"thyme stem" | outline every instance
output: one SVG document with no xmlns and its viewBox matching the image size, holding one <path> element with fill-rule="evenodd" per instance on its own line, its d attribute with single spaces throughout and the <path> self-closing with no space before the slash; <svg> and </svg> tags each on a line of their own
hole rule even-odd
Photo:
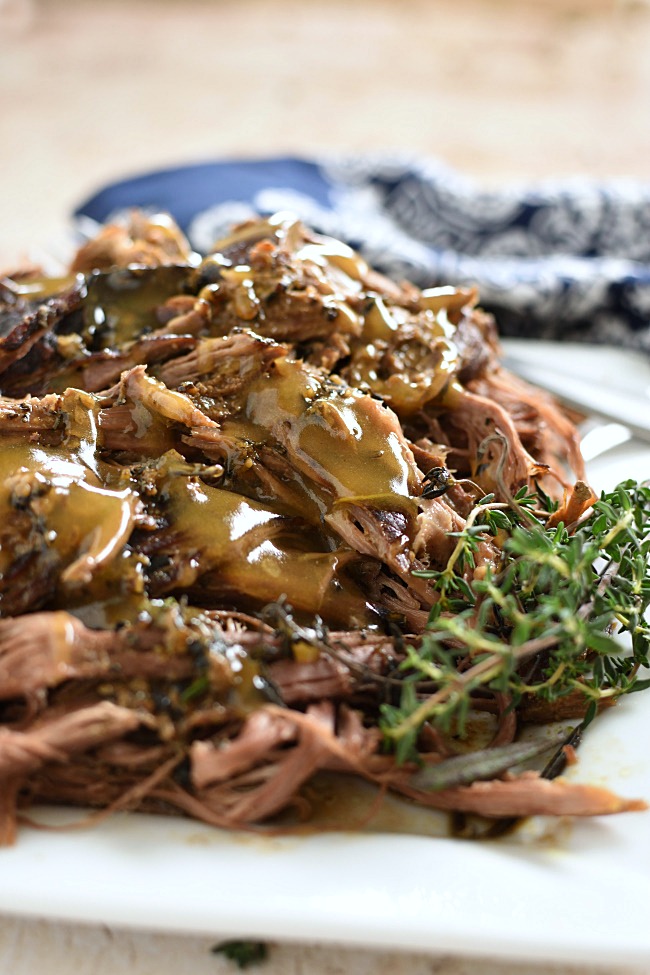
<svg viewBox="0 0 650 975">
<path fill-rule="evenodd" d="M 554 701 L 571 694 L 592 705 L 650 685 L 638 675 L 650 662 L 650 629 L 643 620 L 650 604 L 650 486 L 627 480 L 594 502 L 592 508 L 567 528 L 548 504 L 544 518 L 545 495 L 522 492 L 502 503 L 485 496 L 475 504 L 442 572 L 427 572 L 439 597 L 418 648 L 409 648 L 402 666 L 402 703 L 382 706 L 382 728 L 387 742 L 403 758 L 417 759 L 417 736 L 425 722 L 462 734 L 476 690 L 509 695 L 516 709 L 523 696 L 541 698 L 552 709 Z M 477 572 L 473 561 L 480 544 L 498 546 L 501 554 Z M 632 648 L 625 652 L 615 633 L 628 631 Z M 432 693 L 422 699 L 425 680 L 433 683 Z"/>
</svg>

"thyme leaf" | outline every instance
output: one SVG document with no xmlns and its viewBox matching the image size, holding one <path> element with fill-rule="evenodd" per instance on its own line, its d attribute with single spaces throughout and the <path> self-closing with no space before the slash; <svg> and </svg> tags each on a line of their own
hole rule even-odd
<svg viewBox="0 0 650 975">
<path fill-rule="evenodd" d="M 650 486 L 629 479 L 601 496 L 576 524 L 569 526 L 550 517 L 553 507 L 543 493 L 533 494 L 523 490 L 503 504 L 488 495 L 473 507 L 463 531 L 454 534 L 457 543 L 443 570 L 418 573 L 431 579 L 438 597 L 420 646 L 407 648 L 400 704 L 383 705 L 381 724 L 387 744 L 401 760 L 418 759 L 417 740 L 424 723 L 463 735 L 475 695 L 487 692 L 507 694 L 517 706 L 522 700 L 535 698 L 550 702 L 576 692 L 584 698 L 584 710 L 593 714 L 601 703 L 650 686 L 650 681 L 638 678 L 640 669 L 649 667 L 650 629 L 645 617 L 650 603 Z M 499 563 L 474 571 L 479 546 L 487 541 L 499 545 Z M 433 691 L 424 696 L 415 689 L 422 680 L 435 683 Z M 627 634 L 627 649 L 619 637 Z"/>
<path fill-rule="evenodd" d="M 410 780 L 410 784 L 418 789 L 434 791 L 462 785 L 468 785 L 475 781 L 494 778 L 555 748 L 565 740 L 566 734 L 556 736 L 558 740 L 542 739 L 534 741 L 513 743 L 498 747 L 488 748 L 452 757 L 433 765 L 429 765 L 415 773 Z"/>
<path fill-rule="evenodd" d="M 268 950 L 267 946 L 264 942 L 248 940 L 231 940 L 214 945 L 210 951 L 214 954 L 222 954 L 227 958 L 232 961 L 241 969 L 264 962 L 268 956 Z"/>
</svg>

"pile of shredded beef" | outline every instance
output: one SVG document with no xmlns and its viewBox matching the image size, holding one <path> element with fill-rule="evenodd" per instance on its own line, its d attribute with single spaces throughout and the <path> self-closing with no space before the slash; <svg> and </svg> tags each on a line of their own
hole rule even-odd
<svg viewBox="0 0 650 975">
<path fill-rule="evenodd" d="M 526 774 L 435 791 L 417 790 L 410 765 L 399 765 L 383 749 L 376 719 L 407 644 L 417 645 L 437 593 L 415 570 L 443 568 L 470 509 L 483 491 L 504 498 L 537 480 L 552 494 L 583 474 L 576 431 L 552 401 L 502 370 L 493 320 L 477 308 L 475 293 L 446 287 L 427 291 L 381 278 L 344 244 L 314 235 L 287 215 L 239 226 L 206 257 L 199 259 L 170 220 L 134 215 L 129 225 L 109 226 L 79 251 L 68 274 L 55 280 L 32 268 L 0 279 L 0 842 L 12 843 L 21 811 L 36 801 L 185 813 L 222 827 L 250 827 L 291 808 L 306 816 L 304 785 L 320 769 L 354 774 L 433 807 L 496 816 L 547 813 L 591 814 L 632 808 L 604 790 Z M 518 719 L 497 696 L 481 705 L 497 714 L 496 744 L 513 740 Z M 451 754 L 451 742 L 430 728 L 421 748 L 427 762 L 437 763 Z M 496 540 L 482 542 L 476 571 L 499 558 Z"/>
</svg>

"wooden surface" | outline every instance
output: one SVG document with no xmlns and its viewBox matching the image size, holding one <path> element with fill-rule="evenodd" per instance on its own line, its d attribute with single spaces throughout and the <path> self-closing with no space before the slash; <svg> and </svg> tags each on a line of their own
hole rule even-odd
<svg viewBox="0 0 650 975">
<path fill-rule="evenodd" d="M 0 0 L 0 215 L 0 262 L 7 264 L 30 249 L 50 244 L 76 202 L 106 182 L 156 166 L 227 156 L 339 150 L 403 149 L 435 156 L 479 180 L 497 182 L 578 175 L 648 178 L 650 153 L 650 3 L 637 0 L 545 0 L 540 4 L 511 0 L 287 0 L 109 0 Z"/>
<path fill-rule="evenodd" d="M 188 938 L 178 936 L 130 932 L 43 921 L 29 921 L 0 918 L 0 972 L 4 975 L 237 975 L 241 971 L 234 963 L 211 951 L 220 938 Z M 244 969 L 246 975 L 647 975 L 647 969 L 565 965 L 540 965 L 533 960 L 504 962 L 492 959 L 472 959 L 388 951 L 376 952 L 318 945 L 300 946 L 269 944 L 266 961 Z"/>
<path fill-rule="evenodd" d="M 399 149 L 432 155 L 487 184 L 568 176 L 650 178 L 650 7 L 647 3 L 597 0 L 518 2 L 511 0 L 328 0 L 319 4 L 303 0 L 73 0 L 0 0 L 0 265 L 12 265 L 55 245 L 73 205 L 106 182 L 153 167 L 228 156 L 297 152 Z M 210 953 L 208 939 L 167 937 L 0 918 L 0 974 L 151 975 L 222 975 L 237 969 Z M 261 973 L 268 975 L 389 975 L 594 975 L 598 969 L 499 963 L 309 947 L 276 946 Z"/>
</svg>

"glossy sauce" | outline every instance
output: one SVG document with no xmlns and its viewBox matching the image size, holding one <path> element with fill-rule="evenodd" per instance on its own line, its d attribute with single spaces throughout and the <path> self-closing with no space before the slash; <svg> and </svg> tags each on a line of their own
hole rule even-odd
<svg viewBox="0 0 650 975">
<path fill-rule="evenodd" d="M 249 393 L 246 409 L 247 418 L 273 435 L 278 442 L 288 448 L 292 459 L 307 473 L 311 480 L 331 497 L 358 497 L 397 495 L 408 497 L 417 490 L 417 475 L 405 452 L 390 415 L 373 400 L 344 386 L 325 385 L 314 375 L 309 374 L 300 362 L 279 359 L 273 365 L 273 369 L 254 383 Z"/>
<path fill-rule="evenodd" d="M 95 350 L 114 347 L 133 341 L 161 326 L 155 311 L 170 297 L 183 293 L 194 274 L 194 269 L 185 266 L 167 265 L 159 267 L 129 267 L 106 272 L 97 272 L 87 277 L 87 293 L 83 302 L 84 336 L 89 346 Z"/>
<path fill-rule="evenodd" d="M 0 452 L 0 518 L 11 519 L 19 499 L 28 500 L 29 509 L 42 525 L 39 534 L 43 545 L 50 549 L 64 568 L 61 579 L 64 586 L 87 585 L 94 571 L 110 562 L 124 546 L 133 528 L 137 497 L 129 487 L 118 489 L 106 487 L 83 459 L 84 447 L 78 452 L 71 452 L 64 448 L 48 448 L 26 443 L 11 443 L 3 446 Z M 0 572 L 5 573 L 10 567 L 15 555 L 10 546 L 3 546 L 0 552 Z"/>
<path fill-rule="evenodd" d="M 356 502 L 379 509 L 399 510 L 412 525 L 416 516 L 420 477 L 399 433 L 398 420 L 369 396 L 309 371 L 302 362 L 280 357 L 249 386 L 243 412 L 223 422 L 223 437 L 286 453 L 293 472 L 282 499 L 313 526 L 299 538 L 289 522 L 286 503 L 275 508 L 205 484 L 186 474 L 166 478 L 163 493 L 171 527 L 193 551 L 177 583 L 186 586 L 218 567 L 228 584 L 260 599 L 277 598 L 279 586 L 293 589 L 311 611 L 342 598 L 352 618 L 359 618 L 364 603 L 344 572 L 349 553 L 332 552 L 332 534 L 323 527 L 328 514 L 338 505 Z M 47 525 L 47 542 L 66 566 L 62 579 L 69 585 L 85 583 L 99 566 L 108 564 L 126 544 L 134 524 L 138 496 L 96 460 L 97 434 L 94 408 L 78 394 L 65 405 L 78 428 L 61 449 L 14 444 L 3 450 L 0 473 L 22 472 L 28 482 L 42 482 L 47 489 L 30 503 Z M 309 269 L 319 289 L 339 311 L 335 328 L 356 335 L 372 353 L 372 342 L 396 342 L 406 312 L 378 296 L 364 306 L 349 300 L 363 296 L 368 264 L 348 246 L 325 237 L 305 242 L 295 219 L 280 214 L 263 225 L 241 229 L 217 246 L 225 252 L 205 260 L 218 262 L 223 278 L 242 290 L 240 316 L 251 321 L 259 311 L 254 269 L 236 259 L 237 248 L 270 235 Z M 83 312 L 86 338 L 97 347 L 124 345 L 159 326 L 156 310 L 167 298 L 190 290 L 194 268 L 174 266 L 155 268 L 128 268 L 88 276 Z M 127 399 L 128 415 L 136 440 L 142 440 L 145 455 L 159 456 L 173 445 L 169 426 L 176 421 L 193 425 L 198 414 L 191 400 L 142 374 L 135 400 Z M 458 358 L 446 309 L 459 304 L 459 292 L 445 293 L 425 292 L 418 322 L 441 353 L 435 380 L 425 395 L 437 397 L 449 386 Z M 370 388 L 409 407 L 422 403 L 422 388 L 407 374 L 380 379 L 369 364 L 366 377 Z M 233 460 L 246 466 L 248 450 L 233 451 Z M 6 511 L 12 507 L 7 494 L 1 502 Z"/>
<path fill-rule="evenodd" d="M 321 612 L 340 621 L 345 617 L 366 622 L 368 616 L 364 597 L 342 571 L 350 554 L 323 551 L 323 540 L 317 532 L 298 526 L 290 519 L 261 504 L 233 492 L 211 487 L 195 479 L 178 476 L 168 479 L 161 492 L 170 523 L 188 557 L 183 558 L 183 575 L 174 581 L 184 587 L 190 587 L 208 572 L 216 571 L 223 586 L 263 605 L 286 595 L 295 607 L 313 614 Z"/>
</svg>

